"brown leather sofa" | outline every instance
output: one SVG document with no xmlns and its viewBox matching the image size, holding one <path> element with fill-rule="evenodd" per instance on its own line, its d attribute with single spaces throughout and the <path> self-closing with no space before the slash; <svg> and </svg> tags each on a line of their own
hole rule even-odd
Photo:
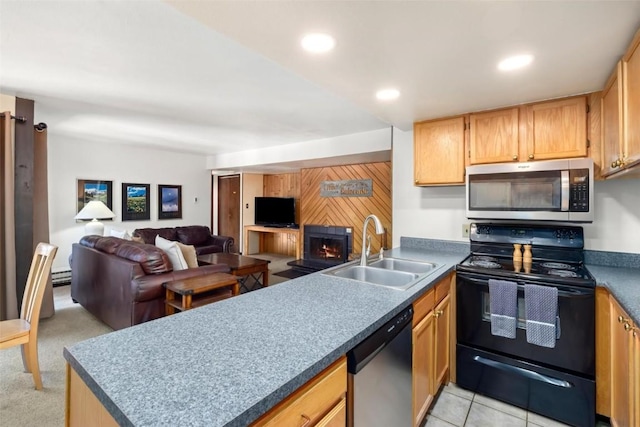
<svg viewBox="0 0 640 427">
<path fill-rule="evenodd" d="M 72 264 L 71 297 L 101 321 L 116 330 L 165 316 L 165 295 L 164 282 L 199 276 L 217 272 L 230 272 L 226 264 L 208 265 L 173 272 L 171 263 L 165 252 L 155 246 L 126 240 L 115 237 L 85 236 L 79 242 L 72 245 Z"/>
<path fill-rule="evenodd" d="M 134 230 L 133 236 L 142 238 L 145 243 L 154 245 L 156 236 L 159 235 L 167 240 L 176 241 L 188 245 L 194 245 L 197 255 L 201 255 L 222 252 L 231 252 L 234 244 L 233 237 L 212 235 L 208 226 L 203 226 L 195 225 L 193 226 L 184 226 L 172 228 L 143 228 Z"/>
</svg>

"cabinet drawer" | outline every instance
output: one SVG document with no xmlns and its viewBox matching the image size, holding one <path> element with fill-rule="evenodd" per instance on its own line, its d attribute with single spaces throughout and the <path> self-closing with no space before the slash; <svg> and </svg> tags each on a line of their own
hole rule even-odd
<svg viewBox="0 0 640 427">
<path fill-rule="evenodd" d="M 436 294 L 435 298 L 436 304 L 441 302 L 449 293 L 450 289 L 451 280 L 450 276 L 447 276 L 447 277 L 443 279 L 437 284 L 435 288 L 436 290 Z"/>
<path fill-rule="evenodd" d="M 430 289 L 421 297 L 413 303 L 414 314 L 412 323 L 412 327 L 416 327 L 425 316 L 434 308 L 435 304 L 435 297 L 436 291 L 435 287 Z"/>
<path fill-rule="evenodd" d="M 288 426 L 306 425 L 314 425 L 320 421 L 345 397 L 347 386 L 346 358 L 343 357 L 300 388 L 253 424 L 255 426 Z"/>
</svg>

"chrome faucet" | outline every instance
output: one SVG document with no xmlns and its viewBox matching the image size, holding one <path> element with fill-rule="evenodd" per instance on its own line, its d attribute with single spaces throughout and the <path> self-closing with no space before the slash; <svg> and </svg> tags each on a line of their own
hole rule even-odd
<svg viewBox="0 0 640 427">
<path fill-rule="evenodd" d="M 364 221 L 363 227 L 362 238 L 362 249 L 361 253 L 360 266 L 367 266 L 367 258 L 369 254 L 370 250 L 370 235 L 367 241 L 367 227 L 370 220 L 374 220 L 376 234 L 384 234 L 384 228 L 382 224 L 376 215 L 370 214 Z M 367 242 L 369 243 L 367 247 Z"/>
</svg>

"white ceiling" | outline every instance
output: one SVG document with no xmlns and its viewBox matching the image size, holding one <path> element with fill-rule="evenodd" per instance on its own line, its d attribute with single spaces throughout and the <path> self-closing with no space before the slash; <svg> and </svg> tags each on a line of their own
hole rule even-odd
<svg viewBox="0 0 640 427">
<path fill-rule="evenodd" d="M 599 90 L 640 25 L 640 1 L 177 1 L 0 1 L 0 92 L 36 100 L 37 121 L 46 121 L 51 135 L 118 143 L 145 144 L 166 149 L 213 155 L 327 138 L 396 126 L 407 131 L 414 121 Z M 310 56 L 299 49 L 300 36 L 309 31 L 329 31 L 337 40 L 336 50 L 324 56 Z M 508 75 L 497 71 L 496 64 L 502 57 L 523 52 L 536 56 L 531 67 Z M 380 103 L 373 93 L 383 86 L 397 86 L 402 97 L 393 103 Z"/>
</svg>

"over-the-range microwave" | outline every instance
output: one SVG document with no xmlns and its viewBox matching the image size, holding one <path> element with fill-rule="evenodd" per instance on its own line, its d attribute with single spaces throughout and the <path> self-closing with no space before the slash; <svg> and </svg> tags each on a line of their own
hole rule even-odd
<svg viewBox="0 0 640 427">
<path fill-rule="evenodd" d="M 466 214 L 469 219 L 496 219 L 546 221 L 592 222 L 594 218 L 594 187 L 593 160 L 589 158 L 570 159 L 501 164 L 474 165 L 466 168 Z"/>
</svg>

